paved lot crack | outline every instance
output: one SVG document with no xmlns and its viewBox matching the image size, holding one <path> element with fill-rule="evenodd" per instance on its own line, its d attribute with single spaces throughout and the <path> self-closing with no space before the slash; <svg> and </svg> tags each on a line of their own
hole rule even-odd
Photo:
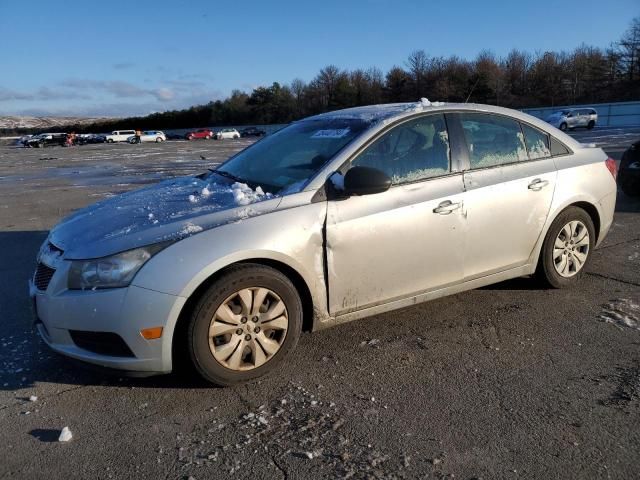
<svg viewBox="0 0 640 480">
<path fill-rule="evenodd" d="M 623 241 L 609 245 L 599 247 L 596 251 L 596 252 L 607 249 L 633 242 L 640 241 L 640 236 L 635 238 Z"/>
<path fill-rule="evenodd" d="M 640 283 L 620 279 L 610 276 L 594 272 L 586 272 L 587 275 L 590 275 L 606 279 L 612 280 L 629 285 L 636 286 L 640 286 Z"/>
</svg>

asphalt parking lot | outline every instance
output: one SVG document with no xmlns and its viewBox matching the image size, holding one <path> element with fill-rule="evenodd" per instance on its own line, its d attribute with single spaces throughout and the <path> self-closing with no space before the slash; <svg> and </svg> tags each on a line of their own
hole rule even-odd
<svg viewBox="0 0 640 480">
<path fill-rule="evenodd" d="M 277 373 L 256 383 L 229 389 L 210 388 L 192 377 L 177 374 L 144 379 L 131 379 L 88 370 L 50 352 L 33 331 L 26 283 L 35 266 L 35 255 L 48 230 L 71 211 L 103 198 L 169 177 L 202 172 L 253 141 L 243 139 L 236 141 L 171 142 L 139 145 L 93 145 L 69 148 L 25 149 L 2 145 L 0 149 L 0 477 L 28 478 L 452 478 L 461 479 L 526 478 L 625 479 L 640 478 L 640 200 L 619 195 L 614 225 L 604 244 L 596 252 L 580 287 L 562 291 L 545 289 L 526 277 L 302 336 L 296 352 Z M 629 143 L 640 138 L 640 128 L 601 129 L 573 133 L 581 142 L 596 142 L 617 160 Z M 61 429 L 68 425 L 74 436 L 69 443 L 56 442 Z"/>
</svg>

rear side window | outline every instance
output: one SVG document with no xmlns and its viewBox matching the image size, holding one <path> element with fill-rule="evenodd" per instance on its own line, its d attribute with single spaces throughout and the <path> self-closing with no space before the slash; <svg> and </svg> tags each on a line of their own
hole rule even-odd
<svg viewBox="0 0 640 480">
<path fill-rule="evenodd" d="M 524 139 L 519 123 L 512 119 L 500 116 L 487 114 L 463 113 L 460 118 L 468 148 L 471 169 L 476 169 L 508 164 L 528 160 Z"/>
<path fill-rule="evenodd" d="M 365 166 L 374 168 L 384 171 L 392 180 L 392 184 L 401 184 L 425 179 L 449 173 L 449 140 L 444 116 L 440 114 L 423 116 L 400 124 L 376 140 L 369 146 L 351 163 L 355 166 Z"/>
<path fill-rule="evenodd" d="M 565 155 L 569 154 L 570 152 L 567 147 L 566 147 L 559 141 L 553 137 L 550 137 L 550 148 L 552 156 L 556 156 Z"/>
<path fill-rule="evenodd" d="M 545 133 L 533 127 L 523 124 L 522 125 L 522 129 L 525 137 L 525 141 L 529 158 L 531 160 L 551 157 L 551 152 L 549 146 L 549 136 Z"/>
</svg>

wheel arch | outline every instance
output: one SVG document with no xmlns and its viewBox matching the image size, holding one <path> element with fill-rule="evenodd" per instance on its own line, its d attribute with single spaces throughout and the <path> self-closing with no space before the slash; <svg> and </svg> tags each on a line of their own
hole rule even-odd
<svg viewBox="0 0 640 480">
<path fill-rule="evenodd" d="M 531 263 L 535 270 L 540 260 L 540 256 L 544 242 L 549 229 L 557 217 L 563 213 L 567 209 L 571 207 L 578 207 L 585 211 L 590 217 L 594 225 L 595 236 L 596 236 L 594 243 L 596 245 L 600 237 L 601 218 L 600 213 L 594 203 L 586 200 L 574 200 L 556 209 L 553 214 L 549 215 L 547 222 L 540 236 L 533 253 L 533 257 Z"/>
<path fill-rule="evenodd" d="M 179 314 L 173 330 L 171 346 L 172 365 L 183 365 L 188 361 L 185 348 L 188 323 L 190 317 L 199 300 L 209 287 L 226 273 L 231 267 L 241 264 L 254 264 L 271 267 L 283 274 L 291 281 L 298 292 L 303 305 L 303 320 L 302 331 L 312 331 L 314 327 L 314 311 L 313 298 L 309 287 L 301 274 L 291 266 L 281 261 L 268 258 L 249 258 L 231 263 L 214 272 L 197 286 L 188 297 Z"/>
</svg>

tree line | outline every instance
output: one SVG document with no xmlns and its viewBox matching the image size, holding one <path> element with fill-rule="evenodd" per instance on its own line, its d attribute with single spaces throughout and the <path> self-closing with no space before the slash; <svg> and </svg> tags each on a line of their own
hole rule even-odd
<svg viewBox="0 0 640 480">
<path fill-rule="evenodd" d="M 270 86 L 256 88 L 250 93 L 235 89 L 228 98 L 185 109 L 152 114 L 147 116 L 111 120 L 89 125 L 68 127 L 80 132 L 100 132 L 128 128 L 157 129 L 163 130 L 209 126 L 285 123 L 311 115 L 341 108 L 380 103 L 416 101 L 423 96 L 435 101 L 484 103 L 515 108 L 640 100 L 640 17 L 635 17 L 620 40 L 604 49 L 583 45 L 570 51 L 530 53 L 514 49 L 502 58 L 487 50 L 481 51 L 472 61 L 455 57 L 433 57 L 423 50 L 413 51 L 404 62 L 384 72 L 378 68 L 343 70 L 334 65 L 325 66 L 309 83 L 297 78 L 287 85 L 275 82 Z"/>
</svg>

